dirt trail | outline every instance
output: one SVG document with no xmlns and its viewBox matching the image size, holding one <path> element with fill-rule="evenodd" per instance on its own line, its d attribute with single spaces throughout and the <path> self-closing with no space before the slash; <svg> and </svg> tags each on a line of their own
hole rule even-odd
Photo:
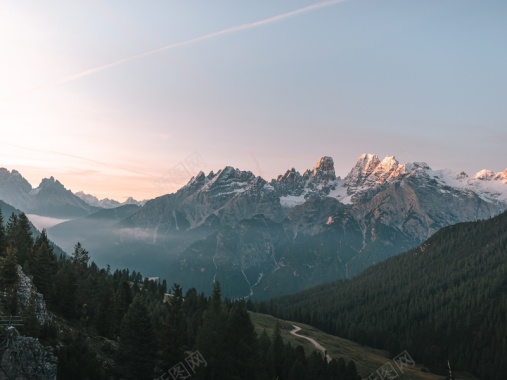
<svg viewBox="0 0 507 380">
<path fill-rule="evenodd" d="M 302 335 L 298 334 L 298 332 L 302 329 L 298 326 L 294 325 L 292 325 L 294 329 L 290 331 L 291 334 L 298 337 L 308 340 L 314 347 L 326 355 L 326 359 L 329 363 L 332 359 L 326 352 L 326 349 L 315 340 L 312 338 Z"/>
</svg>

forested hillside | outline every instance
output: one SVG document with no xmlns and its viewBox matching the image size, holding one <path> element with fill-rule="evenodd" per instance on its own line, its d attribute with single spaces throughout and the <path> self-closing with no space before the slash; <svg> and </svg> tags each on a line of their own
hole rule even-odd
<svg viewBox="0 0 507 380">
<path fill-rule="evenodd" d="M 498 380 L 507 378 L 507 246 L 507 212 L 494 218 L 477 222 L 463 223 L 442 229 L 419 247 L 371 268 L 355 278 L 317 287 L 299 294 L 257 304 L 257 311 L 267 312 L 281 318 L 304 322 L 349 339 L 378 348 L 388 349 L 393 354 L 405 349 L 414 355 L 415 359 L 430 365 L 432 370 L 447 372 L 448 360 L 453 369 L 466 370 L 484 379 Z"/>
<path fill-rule="evenodd" d="M 108 269 L 100 269 L 93 263 L 89 264 L 89 252 L 78 242 L 71 257 L 55 255 L 52 244 L 44 231 L 34 240 L 26 215 L 12 214 L 4 228 L 0 211 L 0 316 L 17 315 L 23 317 L 24 325 L 18 327 L 20 335 L 38 338 L 42 345 L 52 347 L 57 358 L 53 359 L 52 350 L 46 350 L 46 364 L 49 357 L 58 362 L 58 379 L 129 379 L 136 380 L 167 379 L 176 373 L 192 375 L 192 379 L 262 379 L 359 380 L 355 363 L 341 359 L 328 362 L 318 353 L 306 354 L 302 348 L 283 343 L 279 329 L 269 336 L 265 333 L 257 335 L 244 303 L 222 299 L 220 285 L 217 281 L 209 299 L 192 288 L 185 292 L 175 283 L 169 293 L 165 282 L 143 278 L 140 273 L 123 270 L 110 273 Z M 40 297 L 33 292 L 28 307 L 19 308 L 20 273 L 29 275 L 46 302 L 50 317 L 44 323 L 39 319 Z M 25 362 L 10 357 L 14 340 L 7 330 L 0 328 L 0 361 L 4 364 L 14 363 L 19 366 L 34 366 L 33 358 Z M 42 368 L 31 379 L 47 379 Z M 22 263 L 23 273 L 17 269 L 18 262 Z M 5 371 L 16 372 L 12 366 Z"/>
</svg>

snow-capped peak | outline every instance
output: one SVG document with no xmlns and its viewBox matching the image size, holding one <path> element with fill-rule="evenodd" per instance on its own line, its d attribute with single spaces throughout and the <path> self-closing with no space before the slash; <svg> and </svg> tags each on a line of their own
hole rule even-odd
<svg viewBox="0 0 507 380">
<path fill-rule="evenodd" d="M 493 171 L 485 169 L 483 169 L 475 174 L 474 179 L 483 180 L 490 180 L 494 178 L 495 177 L 495 173 Z"/>
<path fill-rule="evenodd" d="M 507 184 L 507 169 L 504 170 L 504 171 L 496 173 L 496 175 L 494 177 L 495 180 L 499 180 L 502 181 Z"/>
<path fill-rule="evenodd" d="M 345 185 L 354 187 L 360 184 L 368 177 L 369 177 L 380 163 L 380 161 L 377 155 L 369 154 L 362 154 L 358 159 L 356 164 L 354 167 L 345 178 Z"/>
</svg>

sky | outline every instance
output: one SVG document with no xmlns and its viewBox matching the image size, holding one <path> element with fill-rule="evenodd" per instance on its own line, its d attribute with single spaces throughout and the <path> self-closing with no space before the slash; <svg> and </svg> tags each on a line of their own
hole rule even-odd
<svg viewBox="0 0 507 380">
<path fill-rule="evenodd" d="M 293 167 L 302 172 L 313 167 L 321 156 L 333 156 L 337 175 L 345 176 L 361 154 L 394 155 L 401 162 L 425 161 L 434 169 L 450 168 L 472 174 L 482 169 L 497 171 L 507 169 L 507 2 L 502 0 L 429 0 L 241 1 L 111 0 L 55 1 L 16 0 L 0 2 L 0 167 L 18 170 L 35 188 L 44 177 L 53 176 L 71 190 L 124 201 L 129 196 L 146 200 L 178 189 L 199 171 L 217 171 L 227 165 L 250 171 L 269 180 Z"/>
</svg>

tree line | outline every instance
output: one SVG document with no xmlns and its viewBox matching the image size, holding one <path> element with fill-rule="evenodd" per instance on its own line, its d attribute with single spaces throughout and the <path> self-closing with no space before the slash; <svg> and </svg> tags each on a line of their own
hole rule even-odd
<svg viewBox="0 0 507 380">
<path fill-rule="evenodd" d="M 58 377 L 66 379 L 136 379 L 171 378 L 168 373 L 185 360 L 191 352 L 198 351 L 207 363 L 198 367 L 192 378 L 198 380 L 217 379 L 340 380 L 359 380 L 354 361 L 347 362 L 341 359 L 328 362 L 319 352 L 305 353 L 301 346 L 295 347 L 283 342 L 278 327 L 271 337 L 266 332 L 257 336 L 244 301 L 233 301 L 222 296 L 219 282 L 215 282 L 212 295 L 208 297 L 192 288 L 185 292 L 177 283 L 168 290 L 166 281 L 151 281 L 135 271 L 100 268 L 90 260 L 90 253 L 78 242 L 70 256 L 55 253 L 55 248 L 44 230 L 34 239 L 29 221 L 25 214 L 12 214 L 5 225 L 0 210 L 0 285 L 2 292 L 0 311 L 4 314 L 16 315 L 22 313 L 26 323 L 20 329 L 23 334 L 39 338 L 44 344 L 53 346 L 59 360 Z M 35 315 L 34 300 L 26 310 L 20 310 L 17 304 L 17 264 L 22 266 L 23 272 L 31 277 L 38 292 L 42 293 L 49 309 L 56 315 L 51 323 L 41 325 Z M 99 348 L 94 344 L 98 341 L 102 342 Z"/>
<path fill-rule="evenodd" d="M 298 294 L 251 305 L 253 309 L 282 318 L 309 324 L 331 333 L 374 347 L 388 350 L 392 355 L 407 349 L 416 360 L 428 366 L 435 372 L 444 374 L 448 372 L 448 361 L 453 369 L 469 371 L 482 379 L 498 380 L 507 378 L 507 248 L 507 212 L 489 220 L 459 224 L 442 229 L 419 247 L 370 268 L 352 280 L 344 280 L 316 287 Z"/>
</svg>

